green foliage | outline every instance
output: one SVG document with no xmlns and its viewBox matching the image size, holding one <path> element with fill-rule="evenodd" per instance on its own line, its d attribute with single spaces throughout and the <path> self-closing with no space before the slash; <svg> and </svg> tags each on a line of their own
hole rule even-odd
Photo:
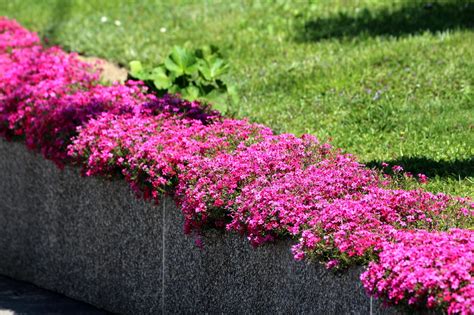
<svg viewBox="0 0 474 315">
<path fill-rule="evenodd" d="M 153 90 L 157 92 L 160 96 L 169 93 L 178 93 L 187 100 L 199 100 L 211 103 L 212 107 L 224 113 L 228 111 L 228 104 L 236 101 L 237 94 L 235 88 L 224 81 L 222 77 L 228 73 L 229 66 L 215 46 L 205 46 L 192 52 L 184 47 L 175 46 L 169 55 L 165 58 L 164 62 L 153 68 L 145 68 L 140 61 L 133 60 L 129 63 L 130 69 L 129 78 L 143 81 Z"/>
</svg>

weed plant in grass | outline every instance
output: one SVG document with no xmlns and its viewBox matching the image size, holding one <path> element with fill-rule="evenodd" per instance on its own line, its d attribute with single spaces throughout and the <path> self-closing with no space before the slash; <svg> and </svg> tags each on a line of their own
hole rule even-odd
<svg viewBox="0 0 474 315">
<path fill-rule="evenodd" d="M 0 0 L 0 15 L 10 16 L 48 39 L 49 44 L 58 44 L 69 50 L 110 59 L 125 65 L 136 58 L 148 65 L 158 65 L 174 45 L 193 47 L 210 44 L 220 47 L 232 66 L 228 79 L 238 85 L 240 103 L 233 110 L 238 117 L 248 117 L 257 122 L 266 124 L 279 132 L 312 133 L 323 139 L 331 138 L 333 144 L 359 156 L 361 160 L 375 166 L 382 161 L 401 165 L 414 173 L 423 172 L 432 177 L 427 189 L 466 196 L 474 196 L 473 176 L 474 60 L 474 4 L 464 1 L 421 2 L 417 1 L 384 1 L 380 0 L 296 2 L 290 1 L 137 1 L 126 3 L 116 1 Z"/>
</svg>

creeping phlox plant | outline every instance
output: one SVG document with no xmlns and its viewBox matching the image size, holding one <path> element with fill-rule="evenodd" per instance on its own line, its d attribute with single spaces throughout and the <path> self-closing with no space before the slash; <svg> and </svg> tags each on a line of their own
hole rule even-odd
<svg viewBox="0 0 474 315">
<path fill-rule="evenodd" d="M 370 262 L 367 271 L 362 274 L 361 279 L 367 291 L 377 297 L 381 297 L 391 301 L 396 304 L 404 302 L 410 305 L 444 308 L 450 313 L 474 314 L 474 284 L 473 277 L 474 267 L 473 263 L 474 257 L 473 245 L 474 241 L 474 231 L 458 229 L 452 229 L 446 232 L 430 232 L 421 230 L 411 231 L 395 231 L 391 241 L 384 241 L 379 245 L 381 249 L 378 261 Z"/>
<path fill-rule="evenodd" d="M 66 53 L 56 47 L 43 49 L 37 36 L 29 32 L 13 21 L 0 18 L 0 134 L 6 138 L 24 138 L 29 148 L 38 151 L 61 166 L 68 161 L 81 165 L 85 175 L 123 176 L 140 196 L 158 201 L 162 193 L 172 194 L 182 210 L 185 220 L 185 233 L 197 233 L 207 228 L 223 228 L 243 234 L 256 246 L 284 237 L 290 237 L 296 240 L 292 249 L 295 259 L 319 259 L 329 268 L 342 268 L 356 263 L 368 265 L 361 279 L 368 293 L 383 299 L 388 303 L 443 310 L 449 313 L 474 314 L 474 231 L 458 227 L 474 223 L 473 203 L 468 199 L 430 193 L 420 189 L 411 190 L 395 189 L 394 177 L 385 177 L 361 164 L 352 156 L 339 151 L 309 135 L 298 137 L 289 134 L 275 135 L 269 128 L 243 120 L 227 119 L 197 102 L 189 102 L 172 95 L 158 97 L 139 82 L 106 86 L 99 84 L 99 73 L 72 54 Z M 419 176 L 420 183 L 426 181 L 425 176 Z"/>
</svg>

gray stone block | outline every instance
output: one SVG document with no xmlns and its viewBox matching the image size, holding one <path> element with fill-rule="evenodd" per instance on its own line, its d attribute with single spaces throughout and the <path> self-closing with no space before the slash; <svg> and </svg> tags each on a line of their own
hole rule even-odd
<svg viewBox="0 0 474 315">
<path fill-rule="evenodd" d="M 57 169 L 52 163 L 29 151 L 22 144 L 0 140 L 0 274 L 35 284 L 112 312 L 131 314 L 190 313 L 279 313 L 338 314 L 370 314 L 370 300 L 365 294 L 358 278 L 362 269 L 354 268 L 337 275 L 320 265 L 294 261 L 290 252 L 290 240 L 253 249 L 245 238 L 218 231 L 205 232 L 203 249 L 195 246 L 193 237 L 183 235 L 183 216 L 170 198 L 164 198 L 158 206 L 136 198 L 123 181 L 81 177 L 76 168 Z M 374 302 L 373 314 L 394 313 L 394 309 L 384 309 Z"/>
<path fill-rule="evenodd" d="M 76 169 L 67 168 L 61 172 L 53 164 L 30 152 L 20 143 L 5 143 L 2 139 L 0 146 L 0 273 L 21 280 L 30 282 L 40 286 L 115 312 L 124 313 L 136 313 L 159 312 L 162 308 L 161 302 L 162 268 L 162 222 L 160 209 L 135 197 L 123 181 L 110 181 L 93 178 L 81 178 Z"/>
</svg>

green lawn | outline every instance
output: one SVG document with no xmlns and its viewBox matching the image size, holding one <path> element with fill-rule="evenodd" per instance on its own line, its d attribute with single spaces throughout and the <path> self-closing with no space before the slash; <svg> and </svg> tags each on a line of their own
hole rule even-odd
<svg viewBox="0 0 474 315">
<path fill-rule="evenodd" d="M 126 4 L 111 0 L 95 1 L 0 0 L 0 14 L 13 18 L 68 50 L 106 58 L 124 64 L 137 58 L 148 64 L 157 64 L 175 44 L 196 47 L 205 44 L 216 44 L 231 62 L 230 79 L 238 85 L 241 101 L 235 115 L 267 124 L 279 132 L 312 133 L 324 139 L 331 138 L 334 145 L 354 154 L 370 165 L 376 165 L 381 161 L 398 164 L 415 173 L 422 172 L 433 178 L 428 189 L 474 197 L 474 3 L 447 1 L 436 3 L 405 1 L 318 1 L 314 4 L 298 1 L 185 1 L 174 7 L 175 0 L 157 1 L 130 1 Z M 107 22 L 101 22 L 101 17 L 107 17 Z"/>
</svg>

